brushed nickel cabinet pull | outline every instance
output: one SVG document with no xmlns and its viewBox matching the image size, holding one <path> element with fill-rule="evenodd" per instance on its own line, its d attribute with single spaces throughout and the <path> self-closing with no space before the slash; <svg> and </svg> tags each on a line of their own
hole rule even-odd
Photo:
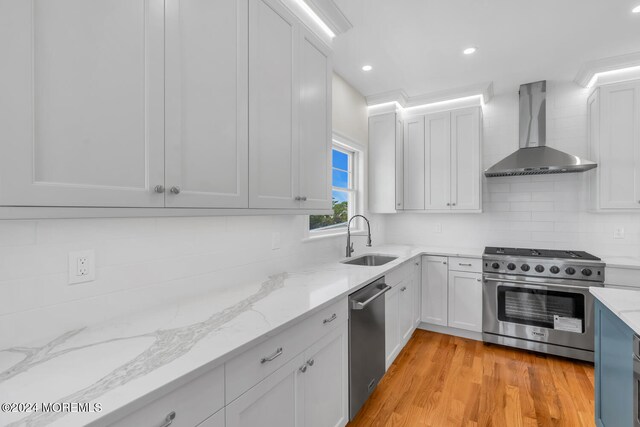
<svg viewBox="0 0 640 427">
<path fill-rule="evenodd" d="M 166 415 L 164 422 L 161 426 L 162 427 L 169 427 L 173 422 L 173 421 L 176 417 L 176 413 L 177 412 L 173 411 Z"/>
<path fill-rule="evenodd" d="M 266 357 L 263 357 L 260 361 L 261 365 L 262 364 L 272 361 L 281 355 L 282 355 L 283 351 L 283 349 L 284 348 L 280 347 L 271 355 Z"/>
<path fill-rule="evenodd" d="M 333 321 L 337 318 L 337 314 L 335 313 L 330 317 L 328 318 L 323 320 L 323 324 L 325 324 L 329 323 Z"/>
</svg>

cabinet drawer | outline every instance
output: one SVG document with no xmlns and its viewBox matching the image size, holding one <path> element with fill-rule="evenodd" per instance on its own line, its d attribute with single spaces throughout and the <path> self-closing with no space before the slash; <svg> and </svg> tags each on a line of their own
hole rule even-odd
<svg viewBox="0 0 640 427">
<path fill-rule="evenodd" d="M 227 404 L 231 402 L 286 363 L 324 335 L 333 330 L 348 319 L 348 308 L 347 297 L 340 301 L 321 310 L 310 317 L 259 344 L 226 363 L 225 367 L 226 373 L 225 381 L 226 389 L 225 395 Z"/>
<path fill-rule="evenodd" d="M 479 273 L 482 272 L 482 260 L 475 258 L 449 257 L 449 270 L 457 271 L 470 272 L 475 272 Z"/>
<path fill-rule="evenodd" d="M 192 427 L 202 422 L 224 407 L 224 367 L 220 366 L 210 371 L 205 373 L 194 380 L 156 400 L 137 411 L 123 418 L 110 426 L 115 427 L 145 426 L 152 427 L 163 425 L 168 415 L 174 412 L 175 416 L 171 424 L 172 427 Z"/>
</svg>

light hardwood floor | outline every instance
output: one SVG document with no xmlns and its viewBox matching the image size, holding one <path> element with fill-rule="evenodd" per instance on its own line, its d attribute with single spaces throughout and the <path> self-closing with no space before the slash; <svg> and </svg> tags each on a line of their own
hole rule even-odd
<svg viewBox="0 0 640 427">
<path fill-rule="evenodd" d="M 348 426 L 503 426 L 507 427 L 526 426 L 594 426 L 594 373 L 592 364 L 537 354 L 421 330 L 417 330 L 358 415 Z"/>
</svg>

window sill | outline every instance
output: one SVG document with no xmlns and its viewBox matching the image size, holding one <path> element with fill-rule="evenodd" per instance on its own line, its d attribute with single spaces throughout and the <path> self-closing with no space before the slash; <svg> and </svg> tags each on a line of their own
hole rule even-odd
<svg viewBox="0 0 640 427">
<path fill-rule="evenodd" d="M 315 235 L 309 232 L 307 236 L 302 239 L 302 242 L 312 242 L 332 238 L 339 237 L 346 238 L 347 232 L 346 230 L 343 230 L 335 232 L 329 233 L 330 232 L 324 233 L 319 233 Z M 356 230 L 351 230 L 351 236 L 366 236 L 366 232 L 363 230 Z"/>
</svg>

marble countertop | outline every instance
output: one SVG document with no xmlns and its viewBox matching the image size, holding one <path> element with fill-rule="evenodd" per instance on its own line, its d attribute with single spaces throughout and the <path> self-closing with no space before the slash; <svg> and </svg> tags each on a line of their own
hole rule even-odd
<svg viewBox="0 0 640 427">
<path fill-rule="evenodd" d="M 63 332 L 56 336 L 26 346 L 0 349 L 0 394 L 2 402 L 99 402 L 102 406 L 102 412 L 69 414 L 36 412 L 30 414 L 0 412 L 0 425 L 21 426 L 62 425 L 66 426 L 85 425 L 99 419 L 100 423 L 113 421 L 140 408 L 164 394 L 190 381 L 208 370 L 220 365 L 271 335 L 277 333 L 383 275 L 409 259 L 421 254 L 481 258 L 482 249 L 433 248 L 418 246 L 389 246 L 372 247 L 370 252 L 399 256 L 396 260 L 379 267 L 350 266 L 336 262 L 308 267 L 297 271 L 279 273 L 254 283 L 234 283 L 226 287 L 215 287 L 211 292 L 106 323 Z"/>
<path fill-rule="evenodd" d="M 591 287 L 590 292 L 604 305 L 628 325 L 635 333 L 640 335 L 640 290 L 634 290 L 607 288 Z"/>
</svg>

